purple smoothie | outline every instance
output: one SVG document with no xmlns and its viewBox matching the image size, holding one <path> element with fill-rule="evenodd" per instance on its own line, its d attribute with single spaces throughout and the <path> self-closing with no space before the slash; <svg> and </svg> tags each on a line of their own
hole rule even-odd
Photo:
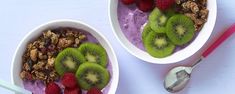
<svg viewBox="0 0 235 94">
<path fill-rule="evenodd" d="M 46 86 L 42 83 L 44 82 L 37 80 L 38 81 L 34 81 L 24 80 L 23 82 L 24 88 L 30 91 L 34 94 L 45 94 L 45 88 Z M 106 69 L 109 71 L 110 75 L 110 80 L 106 87 L 102 90 L 103 94 L 107 94 L 110 89 L 110 86 L 112 82 L 112 74 L 113 76 L 112 66 L 110 62 L 112 61 L 108 60 L 108 64 Z M 87 41 L 83 41 L 86 42 L 99 43 L 97 39 L 89 33 L 82 30 L 80 30 L 80 31 L 87 36 Z M 63 85 L 58 81 L 56 82 L 59 86 L 60 87 L 62 88 L 60 89 L 64 89 Z M 85 90 L 81 91 L 84 92 L 81 94 L 86 94 L 86 91 Z"/>
<path fill-rule="evenodd" d="M 141 38 L 141 30 L 140 30 L 142 26 L 143 25 L 147 22 L 148 16 L 149 13 L 142 12 L 141 10 L 137 9 L 135 5 L 129 6 L 122 4 L 122 3 L 120 0 L 118 4 L 118 10 L 117 8 L 118 14 L 118 20 L 122 31 L 126 37 L 131 43 L 137 47 L 142 50 L 144 50 L 144 48 Z"/>
<path fill-rule="evenodd" d="M 145 51 L 145 49 L 142 40 L 142 34 L 141 34 L 145 23 L 147 23 L 150 12 L 143 12 L 140 10 L 134 5 L 125 5 L 119 0 L 118 5 L 117 13 L 118 17 L 119 24 L 123 33 L 128 40 L 134 45 L 138 48 L 144 51 Z M 198 32 L 196 32 L 193 39 L 188 43 L 182 46 L 176 46 L 174 52 L 178 51 L 184 48 L 190 44 L 196 37 L 198 34 Z"/>
</svg>

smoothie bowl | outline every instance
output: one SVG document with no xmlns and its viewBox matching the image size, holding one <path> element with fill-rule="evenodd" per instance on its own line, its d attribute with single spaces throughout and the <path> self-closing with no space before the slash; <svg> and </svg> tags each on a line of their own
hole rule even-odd
<svg viewBox="0 0 235 94">
<path fill-rule="evenodd" d="M 110 0 L 109 11 L 110 19 L 113 29 L 114 33 L 121 43 L 130 53 L 139 58 L 143 60 L 151 63 L 162 64 L 166 64 L 178 62 L 185 59 L 189 57 L 199 50 L 205 43 L 209 38 L 213 30 L 214 25 L 216 20 L 216 16 L 217 10 L 216 1 L 212 0 L 149 0 Z"/>
<path fill-rule="evenodd" d="M 111 46 L 107 40 L 96 30 L 90 26 L 81 22 L 76 21 L 72 20 L 56 20 L 42 25 L 36 28 L 26 35 L 19 45 L 14 56 L 12 64 L 12 80 L 14 84 L 23 87 L 28 90 L 36 94 L 94 94 L 115 94 L 116 88 L 117 88 L 119 72 L 117 60 L 114 52 Z"/>
</svg>

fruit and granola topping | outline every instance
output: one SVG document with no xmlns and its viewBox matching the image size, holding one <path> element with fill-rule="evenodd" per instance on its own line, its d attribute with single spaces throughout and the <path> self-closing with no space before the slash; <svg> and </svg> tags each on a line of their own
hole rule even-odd
<svg viewBox="0 0 235 94">
<path fill-rule="evenodd" d="M 209 11 L 207 8 L 207 0 L 176 0 L 178 6 L 180 10 L 178 11 L 181 13 L 191 18 L 194 22 L 194 26 L 196 30 L 196 31 L 200 31 L 204 24 L 207 20 L 207 18 Z"/>
<path fill-rule="evenodd" d="M 152 56 L 156 58 L 163 58 L 169 56 L 175 52 L 180 50 L 184 48 L 192 42 L 198 34 L 201 29 L 206 22 L 207 18 L 209 12 L 207 8 L 207 0 L 135 0 L 137 5 L 128 5 L 121 3 L 118 4 L 118 18 L 122 31 L 126 37 L 129 41 L 140 49 L 146 51 Z"/>
<path fill-rule="evenodd" d="M 99 88 L 99 90 L 103 90 L 109 83 L 111 74 L 110 73 L 111 68 L 106 51 L 91 34 L 87 33 L 82 30 L 66 27 L 61 27 L 54 29 L 50 29 L 43 32 L 42 35 L 37 38 L 33 41 L 28 44 L 25 52 L 23 56 L 23 63 L 22 70 L 19 76 L 22 78 L 25 88 L 31 91 L 36 94 L 42 94 L 39 92 L 43 92 L 47 94 L 84 94 L 93 87 Z"/>
</svg>

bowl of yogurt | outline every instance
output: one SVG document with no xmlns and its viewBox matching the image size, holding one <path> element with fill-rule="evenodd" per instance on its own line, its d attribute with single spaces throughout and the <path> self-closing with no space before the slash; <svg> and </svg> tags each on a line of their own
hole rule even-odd
<svg viewBox="0 0 235 94">
<path fill-rule="evenodd" d="M 140 59 L 150 63 L 159 64 L 164 64 L 175 63 L 183 60 L 191 56 L 199 50 L 206 42 L 209 38 L 213 30 L 216 21 L 217 9 L 216 1 L 206 0 L 198 0 L 194 1 L 190 0 L 110 0 L 109 5 L 109 16 L 111 25 L 113 30 L 116 37 L 125 49 L 133 55 Z M 151 31 L 153 33 L 147 33 Z"/>
<path fill-rule="evenodd" d="M 18 46 L 12 61 L 11 73 L 12 83 L 16 85 L 24 88 L 36 94 L 48 94 L 53 92 L 53 94 L 62 94 L 65 92 L 72 92 L 73 90 L 77 90 L 77 94 L 85 94 L 91 91 L 94 87 L 97 92 L 101 92 L 104 94 L 115 94 L 118 83 L 119 75 L 118 63 L 113 49 L 110 44 L 104 36 L 92 27 L 82 22 L 74 20 L 66 19 L 62 19 L 48 22 L 37 27 L 28 33 L 23 39 Z M 58 87 L 58 89 L 53 91 L 54 86 Z M 66 83 L 70 83 L 69 85 Z"/>
</svg>

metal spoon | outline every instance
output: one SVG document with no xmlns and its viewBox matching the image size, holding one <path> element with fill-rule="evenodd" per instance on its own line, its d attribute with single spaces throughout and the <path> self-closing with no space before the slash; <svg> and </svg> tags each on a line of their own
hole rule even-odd
<svg viewBox="0 0 235 94">
<path fill-rule="evenodd" d="M 174 68 L 169 71 L 165 79 L 164 84 L 164 88 L 169 92 L 173 93 L 177 92 L 181 90 L 186 86 L 190 79 L 190 76 L 192 71 L 195 67 L 195 66 L 199 64 L 202 59 L 206 57 L 215 49 L 224 41 L 231 35 L 235 32 L 235 24 L 233 24 L 230 28 L 223 33 L 224 34 L 220 36 L 202 55 L 201 58 L 194 63 L 194 64 L 189 67 L 183 66 L 179 66 Z"/>
</svg>

